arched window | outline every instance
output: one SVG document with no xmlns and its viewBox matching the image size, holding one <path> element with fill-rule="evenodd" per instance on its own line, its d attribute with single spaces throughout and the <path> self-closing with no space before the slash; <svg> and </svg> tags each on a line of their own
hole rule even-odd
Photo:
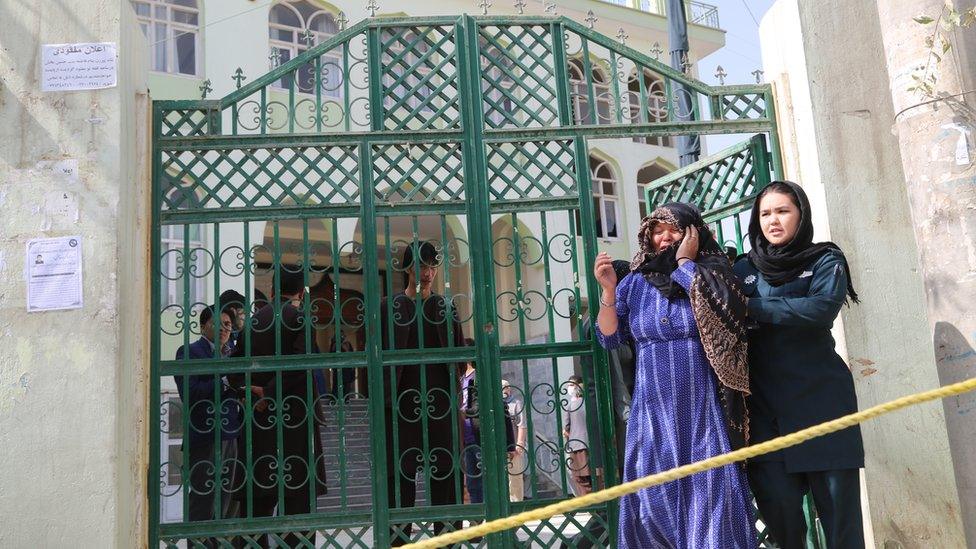
<svg viewBox="0 0 976 549">
<path fill-rule="evenodd" d="M 180 273 L 186 265 L 182 260 L 184 253 L 189 254 L 195 249 L 205 248 L 205 237 L 203 224 L 169 224 L 161 226 L 160 273 L 162 280 L 160 286 L 162 307 L 169 305 L 182 305 L 184 301 L 184 280 Z M 171 209 L 200 208 L 201 204 L 198 197 L 194 191 L 173 181 L 169 181 L 170 190 L 165 201 Z M 203 302 L 206 294 L 205 277 L 190 276 L 187 301 L 191 306 L 195 303 Z M 190 258 L 189 262 L 200 260 L 202 256 Z"/>
<path fill-rule="evenodd" d="M 149 43 L 150 63 L 151 71 L 194 76 L 201 75 L 200 62 L 201 55 L 199 25 L 200 12 L 197 0 L 130 0 L 140 26 Z"/>
<path fill-rule="evenodd" d="M 382 59 L 383 69 L 384 104 L 388 109 L 408 111 L 419 108 L 428 112 L 434 109 L 435 98 L 430 101 L 425 101 L 432 96 L 438 83 L 437 75 L 431 76 L 431 67 L 426 63 L 421 61 L 430 51 L 431 44 L 412 31 L 407 31 L 399 38 L 395 38 L 399 33 L 393 27 L 381 31 L 380 41 L 390 45 L 384 48 Z M 398 100 L 406 97 L 406 103 L 396 107 Z M 401 111 L 400 116 L 410 116 Z"/>
<path fill-rule="evenodd" d="M 618 199 L 619 195 L 617 178 L 609 163 L 597 157 L 590 156 L 589 161 L 591 168 L 591 174 L 593 201 L 593 207 L 597 236 L 601 238 L 619 238 L 618 226 L 620 218 L 619 214 Z"/>
<path fill-rule="evenodd" d="M 628 84 L 630 107 L 630 121 L 634 123 L 642 122 L 641 108 L 648 123 L 662 123 L 668 121 L 668 107 L 664 81 L 660 76 L 645 68 L 643 72 L 644 98 L 644 105 L 640 105 L 641 97 L 641 84 L 638 80 L 635 71 L 631 75 Z M 672 147 L 670 136 L 658 136 L 656 137 L 636 137 L 633 141 L 665 147 Z"/>
<path fill-rule="evenodd" d="M 487 89 L 484 98 L 483 105 L 485 116 L 485 120 L 493 129 L 509 125 L 518 124 L 518 120 L 514 115 L 516 108 L 511 95 L 515 88 L 513 80 L 502 67 L 511 72 L 514 68 L 514 62 L 500 51 L 497 47 L 484 45 L 481 60 L 483 79 L 483 84 Z M 502 92 L 507 90 L 508 94 Z"/>
<path fill-rule="evenodd" d="M 279 62 L 283 63 L 307 51 L 309 47 L 303 36 L 307 29 L 314 39 L 313 46 L 335 36 L 339 30 L 335 17 L 332 13 L 318 7 L 306 0 L 289 0 L 276 2 L 270 11 L 269 29 L 271 53 L 277 52 Z M 320 59 L 320 87 L 324 96 L 335 98 L 342 98 L 343 80 L 342 60 L 337 53 L 331 52 L 323 55 Z M 287 75 L 277 82 L 277 87 L 289 89 L 293 86 L 297 75 L 297 91 L 307 93 L 315 93 L 316 74 L 314 62 L 304 64 L 298 71 Z"/>
<path fill-rule="evenodd" d="M 669 173 L 667 169 L 657 164 L 650 164 L 641 168 L 637 173 L 638 195 L 640 213 L 643 220 L 649 213 L 645 195 L 645 189 L 647 185 Z"/>
<path fill-rule="evenodd" d="M 610 117 L 612 99 L 610 91 L 610 84 L 606 73 L 600 68 L 591 63 L 591 69 L 593 89 L 593 98 L 597 107 L 597 116 L 595 121 L 589 103 L 589 92 L 583 62 L 579 58 L 568 61 L 569 78 L 571 98 L 573 105 L 574 122 L 577 124 L 588 125 L 611 122 Z"/>
</svg>

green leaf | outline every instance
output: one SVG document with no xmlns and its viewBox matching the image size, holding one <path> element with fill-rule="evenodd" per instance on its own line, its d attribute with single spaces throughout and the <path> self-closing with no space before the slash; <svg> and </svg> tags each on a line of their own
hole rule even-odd
<svg viewBox="0 0 976 549">
<path fill-rule="evenodd" d="M 930 52 L 933 57 L 935 57 L 937 63 L 941 63 L 942 59 L 938 54 L 933 51 L 934 52 Z"/>
<path fill-rule="evenodd" d="M 920 24 L 926 25 L 931 23 L 934 22 L 934 19 L 928 16 L 918 16 L 912 19 L 914 20 L 914 21 Z"/>
<path fill-rule="evenodd" d="M 951 43 L 943 37 L 941 39 L 942 47 L 942 51 L 943 55 L 949 52 L 951 48 Z"/>
</svg>

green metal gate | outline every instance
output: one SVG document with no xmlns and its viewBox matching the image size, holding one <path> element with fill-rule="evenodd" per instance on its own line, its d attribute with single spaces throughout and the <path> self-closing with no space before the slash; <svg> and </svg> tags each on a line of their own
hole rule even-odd
<svg viewBox="0 0 976 549">
<path fill-rule="evenodd" d="M 710 87 L 564 17 L 456 17 L 367 19 L 249 83 L 241 71 L 234 75 L 238 89 L 221 99 L 153 102 L 152 370 L 149 498 L 151 546 L 204 546 L 386 547 L 399 535 L 413 539 L 570 497 L 581 466 L 567 451 L 604 449 L 590 471 L 594 489 L 618 483 L 610 395 L 604 353 L 577 329 L 597 288 L 589 273 L 597 248 L 588 156 L 594 140 L 702 133 L 767 133 L 775 168 L 778 156 L 770 86 Z M 609 503 L 493 536 L 470 546 L 552 546 L 579 534 L 603 545 L 615 536 L 615 504 Z M 468 471 L 484 479 L 484 503 L 465 503 L 460 377 L 467 362 L 476 364 L 481 437 L 472 445 L 481 464 Z M 203 308 L 240 307 L 243 325 L 232 356 L 200 343 Z M 391 298 L 406 288 L 406 276 L 427 277 L 419 262 L 403 263 L 407 249 L 417 258 L 434 249 L 433 298 Z M 503 426 L 509 420 L 500 385 L 508 380 L 512 411 L 523 412 L 528 436 L 512 451 Z M 752 191 L 714 191 L 704 203 L 690 190 L 688 196 L 720 218 Z M 594 396 L 567 381 L 583 356 L 597 364 Z M 583 409 L 597 427 L 582 440 L 566 440 L 561 431 Z M 305 291 L 289 298 L 281 281 L 298 276 Z M 417 344 L 399 345 L 396 334 L 415 325 Z M 514 477 L 523 479 L 525 501 L 509 501 Z M 693 113 L 677 112 L 681 93 L 692 95 Z M 265 516 L 269 499 L 279 507 L 276 516 Z M 429 342 L 424 329 L 447 335 Z M 755 171 L 756 182 L 768 181 L 768 172 Z M 230 289 L 242 297 L 219 297 Z"/>
<path fill-rule="evenodd" d="M 703 212 L 703 217 L 715 230 L 717 240 L 729 249 L 734 248 L 737 255 L 745 252 L 744 243 L 749 221 L 743 214 L 750 211 L 756 196 L 770 183 L 773 158 L 768 151 L 765 135 L 755 135 L 750 139 L 682 168 L 654 181 L 645 188 L 645 200 L 650 208 L 669 202 L 676 201 L 694 204 Z"/>
</svg>

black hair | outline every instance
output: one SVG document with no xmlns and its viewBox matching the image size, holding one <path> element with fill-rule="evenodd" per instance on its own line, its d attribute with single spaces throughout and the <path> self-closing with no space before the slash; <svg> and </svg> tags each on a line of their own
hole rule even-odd
<svg viewBox="0 0 976 549">
<path fill-rule="evenodd" d="M 220 294 L 218 301 L 223 312 L 227 312 L 231 309 L 244 309 L 245 297 L 235 290 L 226 290 Z"/>
<path fill-rule="evenodd" d="M 279 295 L 285 296 L 299 294 L 304 288 L 304 276 L 301 270 L 294 272 L 289 270 L 288 266 L 281 266 L 277 271 L 277 282 Z"/>
<path fill-rule="evenodd" d="M 431 242 L 425 241 L 419 243 L 417 247 L 422 265 L 437 267 L 440 263 L 440 258 L 436 248 Z M 400 268 L 403 270 L 403 282 L 405 287 L 409 282 L 409 273 L 413 270 L 414 256 L 414 248 L 412 245 L 406 247 L 403 254 Z"/>
<path fill-rule="evenodd" d="M 214 306 L 207 306 L 200 311 L 200 326 L 201 328 L 206 324 L 212 320 L 214 315 Z"/>
</svg>

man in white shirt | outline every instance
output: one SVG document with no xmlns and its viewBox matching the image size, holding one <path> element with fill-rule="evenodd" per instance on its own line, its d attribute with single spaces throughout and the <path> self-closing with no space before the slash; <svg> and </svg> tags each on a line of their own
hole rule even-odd
<svg viewBox="0 0 976 549">
<path fill-rule="evenodd" d="M 502 389 L 506 411 L 506 418 L 513 423 L 513 429 L 516 435 L 514 449 L 508 452 L 509 492 L 511 502 L 519 502 L 524 500 L 524 475 L 527 470 L 527 421 L 525 411 L 524 399 L 516 396 L 509 381 L 502 378 Z"/>
</svg>

